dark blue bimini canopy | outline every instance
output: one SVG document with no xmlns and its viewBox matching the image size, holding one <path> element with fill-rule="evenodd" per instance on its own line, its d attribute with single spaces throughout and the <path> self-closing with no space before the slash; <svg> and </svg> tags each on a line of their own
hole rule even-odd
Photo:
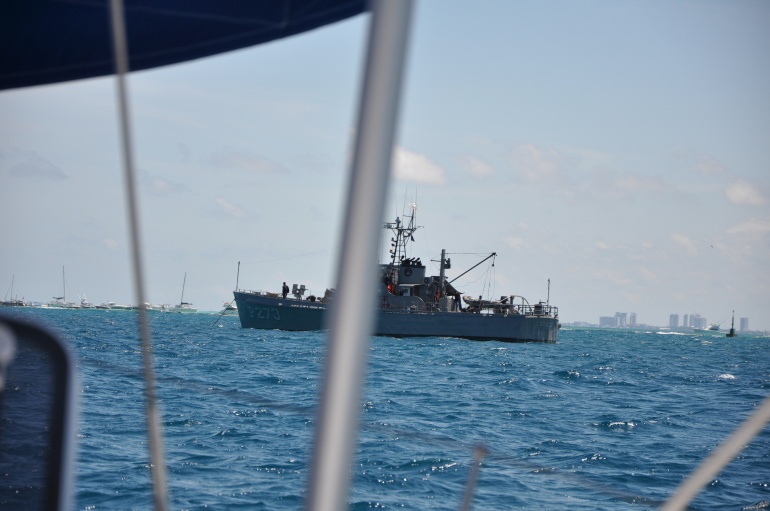
<svg viewBox="0 0 770 511">
<path fill-rule="evenodd" d="M 367 0 L 124 0 L 124 6 L 131 70 L 141 70 L 199 58 L 254 45 L 303 32 L 353 16 L 367 10 Z M 110 20 L 109 0 L 4 0 L 0 6 L 0 90 L 107 75 L 115 72 Z"/>
</svg>

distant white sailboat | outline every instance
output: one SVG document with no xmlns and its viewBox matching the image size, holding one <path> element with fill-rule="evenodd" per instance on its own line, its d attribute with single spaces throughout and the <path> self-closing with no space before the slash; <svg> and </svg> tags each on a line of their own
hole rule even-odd
<svg viewBox="0 0 770 511">
<path fill-rule="evenodd" d="M 62 270 L 62 274 L 63 292 L 61 297 L 53 297 L 51 302 L 45 305 L 45 307 L 52 308 L 64 308 L 71 309 L 80 308 L 80 305 L 75 303 L 66 301 L 66 286 L 65 269 L 63 265 Z"/>
<path fill-rule="evenodd" d="M 13 294 L 13 290 L 15 278 L 15 274 L 12 278 L 12 281 L 10 289 L 8 293 L 6 293 L 4 300 L 0 301 L 0 306 L 27 306 L 23 299 L 18 299 L 18 297 L 14 298 Z"/>
<path fill-rule="evenodd" d="M 164 309 L 165 312 L 188 313 L 197 313 L 199 309 L 192 307 L 192 303 L 186 302 L 184 300 L 184 293 L 186 282 L 186 271 L 185 273 L 183 283 L 182 292 L 179 304 L 175 306 L 171 306 Z"/>
</svg>

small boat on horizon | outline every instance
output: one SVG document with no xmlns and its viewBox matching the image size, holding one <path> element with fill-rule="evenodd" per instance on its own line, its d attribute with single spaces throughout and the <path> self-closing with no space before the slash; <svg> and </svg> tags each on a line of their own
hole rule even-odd
<svg viewBox="0 0 770 511">
<path fill-rule="evenodd" d="M 20 307 L 26 306 L 30 305 L 26 303 L 22 297 L 22 299 L 14 298 L 13 291 L 15 278 L 15 274 L 12 278 L 11 286 L 8 292 L 4 298 L 4 300 L 0 301 L 0 306 Z"/>
<path fill-rule="evenodd" d="M 184 301 L 184 294 L 186 282 L 186 273 L 185 271 L 183 283 L 182 292 L 179 305 L 173 306 L 165 306 L 161 309 L 163 312 L 186 313 L 197 313 L 198 309 L 192 306 L 194 304 Z"/>
<path fill-rule="evenodd" d="M 85 294 L 84 294 L 82 299 L 80 301 L 80 308 L 87 309 L 92 309 L 97 308 L 90 302 L 89 302 Z"/>
<path fill-rule="evenodd" d="M 238 311 L 237 304 L 233 301 L 229 302 L 223 302 L 223 308 L 220 312 L 221 315 L 237 315 Z"/>
<path fill-rule="evenodd" d="M 718 324 L 712 323 L 706 328 L 699 328 L 693 327 L 693 331 L 695 332 L 716 333 L 720 333 L 720 325 Z"/>
</svg>

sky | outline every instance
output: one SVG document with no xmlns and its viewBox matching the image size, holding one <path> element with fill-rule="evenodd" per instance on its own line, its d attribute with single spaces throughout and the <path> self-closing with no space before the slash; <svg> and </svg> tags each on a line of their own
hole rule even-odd
<svg viewBox="0 0 770 511">
<path fill-rule="evenodd" d="M 562 322 L 596 322 L 617 312 L 636 312 L 638 323 L 667 326 L 670 314 L 698 314 L 729 328 L 730 314 L 749 318 L 751 329 L 770 330 L 770 65 L 770 3 L 763 1 L 488 1 L 421 0 L 416 3 L 392 175 L 385 221 L 403 215 L 406 204 L 416 202 L 418 230 L 411 254 L 427 263 L 446 249 L 452 259 L 451 279 L 495 251 L 495 267 L 484 264 L 454 284 L 467 295 L 519 295 L 558 306 Z M 149 301 L 176 305 L 183 297 L 201 310 L 219 310 L 236 288 L 279 292 L 282 282 L 303 284 L 316 295 L 333 286 L 368 24 L 364 15 L 294 37 L 209 58 L 130 75 L 128 81 L 139 186 L 143 252 Z M 85 296 L 92 302 L 134 303 L 113 77 L 107 77 L 0 92 L 0 213 L 1 217 L 0 292 L 39 303 L 61 295 L 63 268 L 68 301 Z"/>
</svg>

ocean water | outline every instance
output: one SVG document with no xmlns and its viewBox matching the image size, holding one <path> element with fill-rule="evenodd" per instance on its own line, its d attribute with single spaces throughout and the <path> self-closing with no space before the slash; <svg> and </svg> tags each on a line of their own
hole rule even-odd
<svg viewBox="0 0 770 511">
<path fill-rule="evenodd" d="M 458 510 L 462 500 L 476 447 L 486 448 L 473 498 L 473 510 L 527 509 L 634 510 L 658 508 L 677 486 L 770 392 L 770 338 L 755 336 L 676 335 L 645 331 L 561 329 L 557 344 L 511 344 L 438 338 L 416 339 L 372 338 L 357 451 L 352 471 L 350 509 Z M 325 334 L 242 330 L 237 318 L 208 315 L 151 314 L 151 322 L 172 510 L 296 510 L 304 505 L 324 353 Z M 152 507 L 139 343 L 134 312 L 21 309 L 13 313 L 47 324 L 69 343 L 77 361 L 81 388 L 75 490 L 75 510 L 146 510 Z M 693 502 L 692 509 L 716 510 L 770 509 L 770 428 L 766 428 Z"/>
</svg>

